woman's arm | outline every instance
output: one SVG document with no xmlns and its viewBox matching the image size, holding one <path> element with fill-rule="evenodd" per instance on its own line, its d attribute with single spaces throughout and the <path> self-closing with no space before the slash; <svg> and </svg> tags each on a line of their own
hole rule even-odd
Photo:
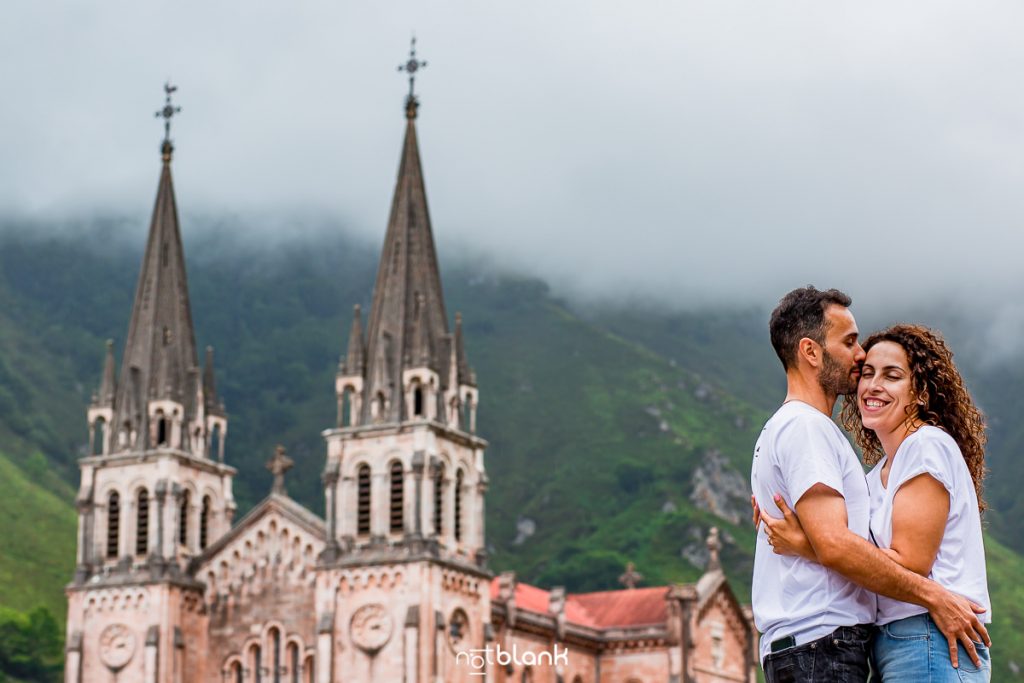
<svg viewBox="0 0 1024 683">
<path fill-rule="evenodd" d="M 893 505 L 892 538 L 889 549 L 884 551 L 897 563 L 916 573 L 927 577 L 935 560 L 945 530 L 950 504 L 948 490 L 937 480 L 925 472 L 902 484 L 895 495 Z"/>
</svg>

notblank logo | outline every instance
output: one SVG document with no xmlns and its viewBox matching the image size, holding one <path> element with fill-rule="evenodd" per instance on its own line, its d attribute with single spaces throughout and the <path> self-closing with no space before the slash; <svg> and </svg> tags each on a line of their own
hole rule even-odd
<svg viewBox="0 0 1024 683">
<path fill-rule="evenodd" d="M 455 664 L 469 666 L 472 670 L 469 675 L 484 676 L 488 666 L 498 665 L 504 667 L 512 665 L 518 668 L 526 666 L 534 666 L 546 664 L 550 666 L 561 665 L 568 666 L 568 648 L 561 648 L 556 643 L 553 651 L 547 651 L 535 652 L 531 650 L 522 653 L 518 652 L 517 645 L 513 644 L 511 651 L 505 650 L 499 645 L 457 652 Z"/>
</svg>

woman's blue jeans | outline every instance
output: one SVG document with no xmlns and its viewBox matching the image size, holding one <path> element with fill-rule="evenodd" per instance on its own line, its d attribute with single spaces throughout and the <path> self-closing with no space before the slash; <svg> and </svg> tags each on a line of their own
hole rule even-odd
<svg viewBox="0 0 1024 683">
<path fill-rule="evenodd" d="M 957 683 L 964 681 L 988 683 L 991 679 L 991 663 L 989 649 L 982 644 L 974 643 L 981 662 L 981 668 L 974 665 L 961 643 L 958 647 L 958 669 L 954 669 L 950 659 L 947 640 L 927 613 L 909 617 L 878 627 L 873 644 L 873 665 L 884 683 L 924 683 Z"/>
</svg>

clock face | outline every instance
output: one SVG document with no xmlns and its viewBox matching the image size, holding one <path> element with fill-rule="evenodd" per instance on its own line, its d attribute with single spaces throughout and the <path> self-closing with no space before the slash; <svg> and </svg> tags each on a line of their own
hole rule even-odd
<svg viewBox="0 0 1024 683">
<path fill-rule="evenodd" d="M 122 624 L 110 624 L 100 633 L 100 653 L 103 663 L 112 670 L 116 671 L 124 667 L 132 658 L 135 647 L 135 637 L 128 627 Z"/>
<path fill-rule="evenodd" d="M 370 604 L 360 607 L 353 615 L 350 628 L 353 643 L 361 649 L 369 653 L 374 653 L 380 650 L 390 639 L 393 627 L 391 618 L 382 604 Z"/>
</svg>

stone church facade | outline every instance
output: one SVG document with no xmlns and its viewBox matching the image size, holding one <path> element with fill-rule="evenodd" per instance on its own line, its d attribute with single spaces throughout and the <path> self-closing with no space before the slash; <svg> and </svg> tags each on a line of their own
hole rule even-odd
<svg viewBox="0 0 1024 683">
<path fill-rule="evenodd" d="M 406 102 L 405 142 L 368 320 L 356 306 L 347 350 L 336 377 L 337 421 L 326 430 L 323 518 L 288 497 L 283 476 L 291 462 L 280 447 L 268 465 L 276 477 L 271 494 L 239 520 L 234 520 L 233 468 L 223 460 L 228 417 L 217 395 L 212 349 L 200 368 L 191 317 L 184 257 L 171 175 L 172 143 L 165 137 L 158 193 L 119 370 L 109 343 L 100 386 L 88 410 L 91 454 L 81 460 L 77 570 L 68 588 L 66 683 L 367 683 L 471 683 L 697 683 L 755 681 L 756 637 L 749 609 L 738 604 L 719 565 L 717 534 L 709 538 L 710 565 L 696 584 L 635 588 L 635 573 L 626 572 L 623 590 L 578 594 L 526 585 L 510 572 L 493 575 L 485 551 L 486 442 L 476 433 L 477 379 L 468 361 L 459 315 L 449 327 L 416 138 L 417 99 L 411 93 Z"/>
</svg>

